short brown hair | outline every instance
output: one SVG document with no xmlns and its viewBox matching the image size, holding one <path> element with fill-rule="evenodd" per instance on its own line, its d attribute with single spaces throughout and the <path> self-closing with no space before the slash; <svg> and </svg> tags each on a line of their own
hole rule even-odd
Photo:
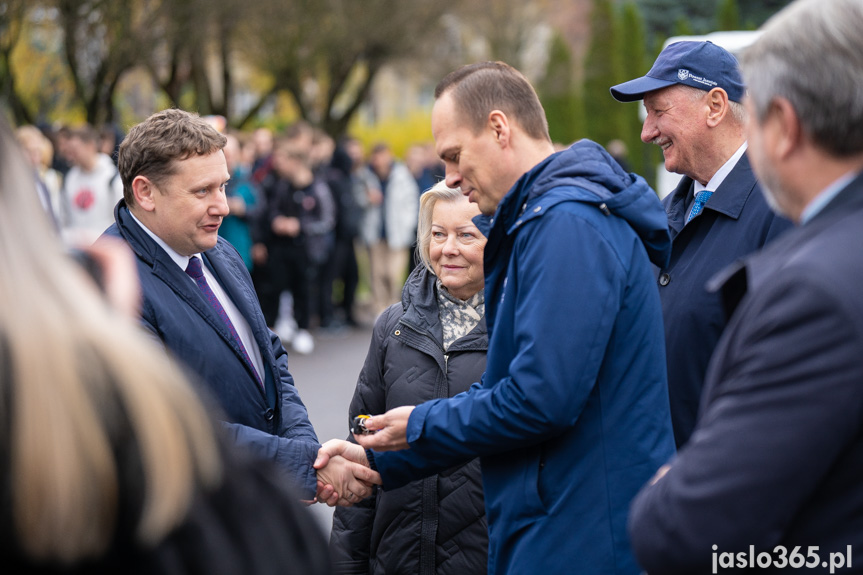
<svg viewBox="0 0 863 575">
<path fill-rule="evenodd" d="M 450 92 L 462 118 L 477 133 L 481 130 L 493 110 L 500 110 L 511 120 L 515 121 L 530 137 L 539 140 L 551 141 L 545 112 L 534 89 L 525 77 L 516 69 L 503 62 L 482 62 L 464 66 L 448 74 L 436 87 L 434 96 L 436 100 L 446 93 Z"/>
<path fill-rule="evenodd" d="M 226 138 L 208 123 L 196 114 L 177 109 L 168 109 L 156 113 L 132 128 L 120 146 L 118 154 L 118 168 L 124 187 L 124 198 L 129 206 L 134 205 L 134 197 L 131 184 L 136 176 L 145 176 L 157 185 L 176 172 L 176 161 L 183 160 L 195 155 L 208 155 L 222 149 L 227 142 Z"/>
</svg>

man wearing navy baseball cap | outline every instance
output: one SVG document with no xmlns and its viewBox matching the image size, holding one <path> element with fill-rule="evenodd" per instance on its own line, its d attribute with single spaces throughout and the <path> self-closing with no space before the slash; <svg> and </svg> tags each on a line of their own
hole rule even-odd
<svg viewBox="0 0 863 575">
<path fill-rule="evenodd" d="M 676 189 L 663 200 L 672 239 L 672 255 L 669 266 L 656 270 L 664 317 L 669 391 L 675 440 L 679 449 L 688 439 L 694 427 L 708 362 L 727 321 L 720 295 L 706 292 L 705 285 L 710 278 L 731 263 L 757 250 L 792 224 L 769 210 L 746 156 L 745 110 L 742 104 L 745 88 L 737 61 L 727 50 L 710 42 L 683 41 L 666 46 L 646 75 L 610 88 L 612 96 L 623 103 L 643 100 L 647 113 L 641 135 L 642 141 L 660 146 L 663 152 L 666 170 L 684 175 Z"/>
</svg>

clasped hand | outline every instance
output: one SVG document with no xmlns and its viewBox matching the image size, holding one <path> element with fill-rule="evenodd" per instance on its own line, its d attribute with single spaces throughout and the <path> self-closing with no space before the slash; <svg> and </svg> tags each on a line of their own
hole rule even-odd
<svg viewBox="0 0 863 575">
<path fill-rule="evenodd" d="M 343 440 L 334 439 L 322 444 L 313 467 L 317 470 L 317 500 L 330 506 L 350 506 L 371 495 L 374 485 L 381 485 L 381 476 L 370 468 L 364 449 L 360 446 Z"/>
<path fill-rule="evenodd" d="M 382 481 L 378 473 L 370 469 L 365 452 L 366 448 L 381 451 L 401 450 L 409 447 L 406 437 L 407 422 L 415 406 L 405 406 L 393 409 L 381 415 L 377 415 L 365 421 L 367 429 L 377 432 L 371 435 L 355 435 L 358 445 L 343 440 L 333 439 L 322 445 L 314 465 L 318 476 L 316 500 L 331 506 L 351 506 L 372 494 L 372 485 L 381 485 Z"/>
</svg>

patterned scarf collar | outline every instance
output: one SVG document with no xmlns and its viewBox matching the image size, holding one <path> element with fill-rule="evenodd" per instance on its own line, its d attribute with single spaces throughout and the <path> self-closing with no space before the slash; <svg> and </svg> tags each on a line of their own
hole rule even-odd
<svg viewBox="0 0 863 575">
<path fill-rule="evenodd" d="M 473 330 L 483 317 L 485 309 L 484 302 L 484 289 L 480 291 L 467 300 L 462 300 L 451 295 L 438 279 L 435 285 L 439 311 L 439 316 L 442 327 L 443 337 L 443 345 L 445 352 L 456 341 Z"/>
</svg>

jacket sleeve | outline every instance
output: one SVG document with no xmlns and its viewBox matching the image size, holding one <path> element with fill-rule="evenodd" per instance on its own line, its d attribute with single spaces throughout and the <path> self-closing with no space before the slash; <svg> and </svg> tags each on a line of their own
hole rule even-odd
<svg viewBox="0 0 863 575">
<path fill-rule="evenodd" d="M 280 424 L 276 434 L 270 434 L 251 427 L 233 423 L 222 423 L 230 437 L 239 445 L 249 450 L 258 456 L 276 463 L 279 469 L 283 470 L 288 478 L 299 487 L 304 498 L 310 500 L 316 495 L 316 472 L 313 467 L 320 446 L 317 436 L 309 419 L 307 410 L 298 393 L 291 375 L 288 370 L 288 356 L 278 336 L 270 331 L 268 333 L 278 375 L 277 384 L 280 403 Z"/>
<path fill-rule="evenodd" d="M 300 491 L 301 497 L 306 500 L 312 500 L 316 493 L 316 470 L 312 467 L 320 446 L 316 441 L 311 441 L 306 438 L 279 437 L 241 424 L 222 422 L 222 426 L 230 440 L 242 449 L 252 453 L 259 458 L 274 462 L 283 473 L 286 479 L 296 486 Z"/>
<path fill-rule="evenodd" d="M 288 355 L 278 336 L 273 331 L 268 331 L 278 376 L 275 383 L 278 389 L 280 424 L 276 434 L 272 434 L 247 426 L 231 423 L 223 424 L 229 435 L 238 444 L 248 449 L 260 457 L 275 462 L 279 469 L 283 470 L 288 478 L 298 486 L 304 499 L 310 500 L 314 498 L 316 491 L 316 470 L 312 467 L 320 445 L 314 429 L 309 419 L 307 410 L 300 397 L 288 368 Z"/>
<path fill-rule="evenodd" d="M 268 329 L 271 347 L 277 368 L 278 378 L 276 384 L 279 388 L 281 423 L 278 433 L 279 436 L 307 441 L 315 443 L 319 443 L 316 433 L 309 419 L 307 410 L 300 397 L 291 374 L 288 369 L 288 355 L 278 335 Z"/>
<path fill-rule="evenodd" d="M 506 298 L 514 297 L 512 331 L 513 357 L 497 359 L 490 347 L 488 368 L 483 384 L 474 384 L 469 391 L 449 399 L 435 400 L 417 406 L 408 420 L 407 437 L 411 450 L 373 454 L 387 490 L 479 456 L 490 455 L 541 443 L 575 424 L 597 379 L 627 280 L 626 265 L 595 222 L 569 210 L 552 210 L 532 224 L 527 224 L 516 239 L 507 282 Z M 494 361 L 509 361 L 498 381 L 487 381 Z M 563 295 L 560 286 L 567 286 Z"/>
<path fill-rule="evenodd" d="M 352 191 L 356 202 L 361 209 L 365 209 L 369 207 L 368 190 L 381 187 L 376 178 L 370 171 L 368 167 L 364 166 L 352 174 L 352 181 L 353 187 Z"/>
<path fill-rule="evenodd" d="M 386 212 L 387 240 L 391 247 L 409 247 L 416 237 L 420 192 L 416 181 L 406 166 L 401 163 L 396 163 L 393 167 L 389 182 L 386 189 L 386 193 L 389 197 L 383 205 Z"/>
<path fill-rule="evenodd" d="M 228 438 L 257 457 L 274 462 L 285 474 L 286 478 L 299 488 L 303 498 L 310 500 L 314 498 L 316 491 L 316 472 L 312 466 L 320 446 L 304 405 L 300 399 L 287 368 L 287 354 L 276 334 L 270 333 L 278 367 L 281 403 L 281 426 L 279 435 L 273 435 L 241 424 L 220 422 Z M 141 325 L 145 330 L 159 345 L 163 345 L 151 323 L 146 319 L 141 319 Z"/>
<path fill-rule="evenodd" d="M 770 286 L 744 303 L 737 311 L 718 349 L 708 378 L 717 380 L 702 411 L 695 432 L 663 478 L 643 488 L 632 504 L 629 527 L 632 546 L 640 565 L 652 574 L 710 572 L 713 552 L 746 552 L 752 544 L 757 552 L 773 550 L 793 520 L 801 520 L 801 508 L 806 506 L 858 434 L 863 413 L 860 385 L 863 375 L 860 361 L 859 334 L 851 323 L 855 313 L 824 285 L 827 280 L 814 274 L 790 274 L 786 271 L 771 280 Z"/>
<path fill-rule="evenodd" d="M 373 525 L 376 512 L 377 488 L 372 496 L 352 507 L 338 507 L 334 514 L 330 542 L 330 547 L 334 570 L 337 574 L 368 574 Z M 392 306 L 376 320 L 368 353 L 357 383 L 355 391 L 349 410 L 348 418 L 361 414 L 372 414 L 383 413 L 386 408 L 386 385 L 382 371 L 383 359 L 386 355 L 387 334 L 390 333 L 399 316 L 400 305 Z"/>
</svg>

